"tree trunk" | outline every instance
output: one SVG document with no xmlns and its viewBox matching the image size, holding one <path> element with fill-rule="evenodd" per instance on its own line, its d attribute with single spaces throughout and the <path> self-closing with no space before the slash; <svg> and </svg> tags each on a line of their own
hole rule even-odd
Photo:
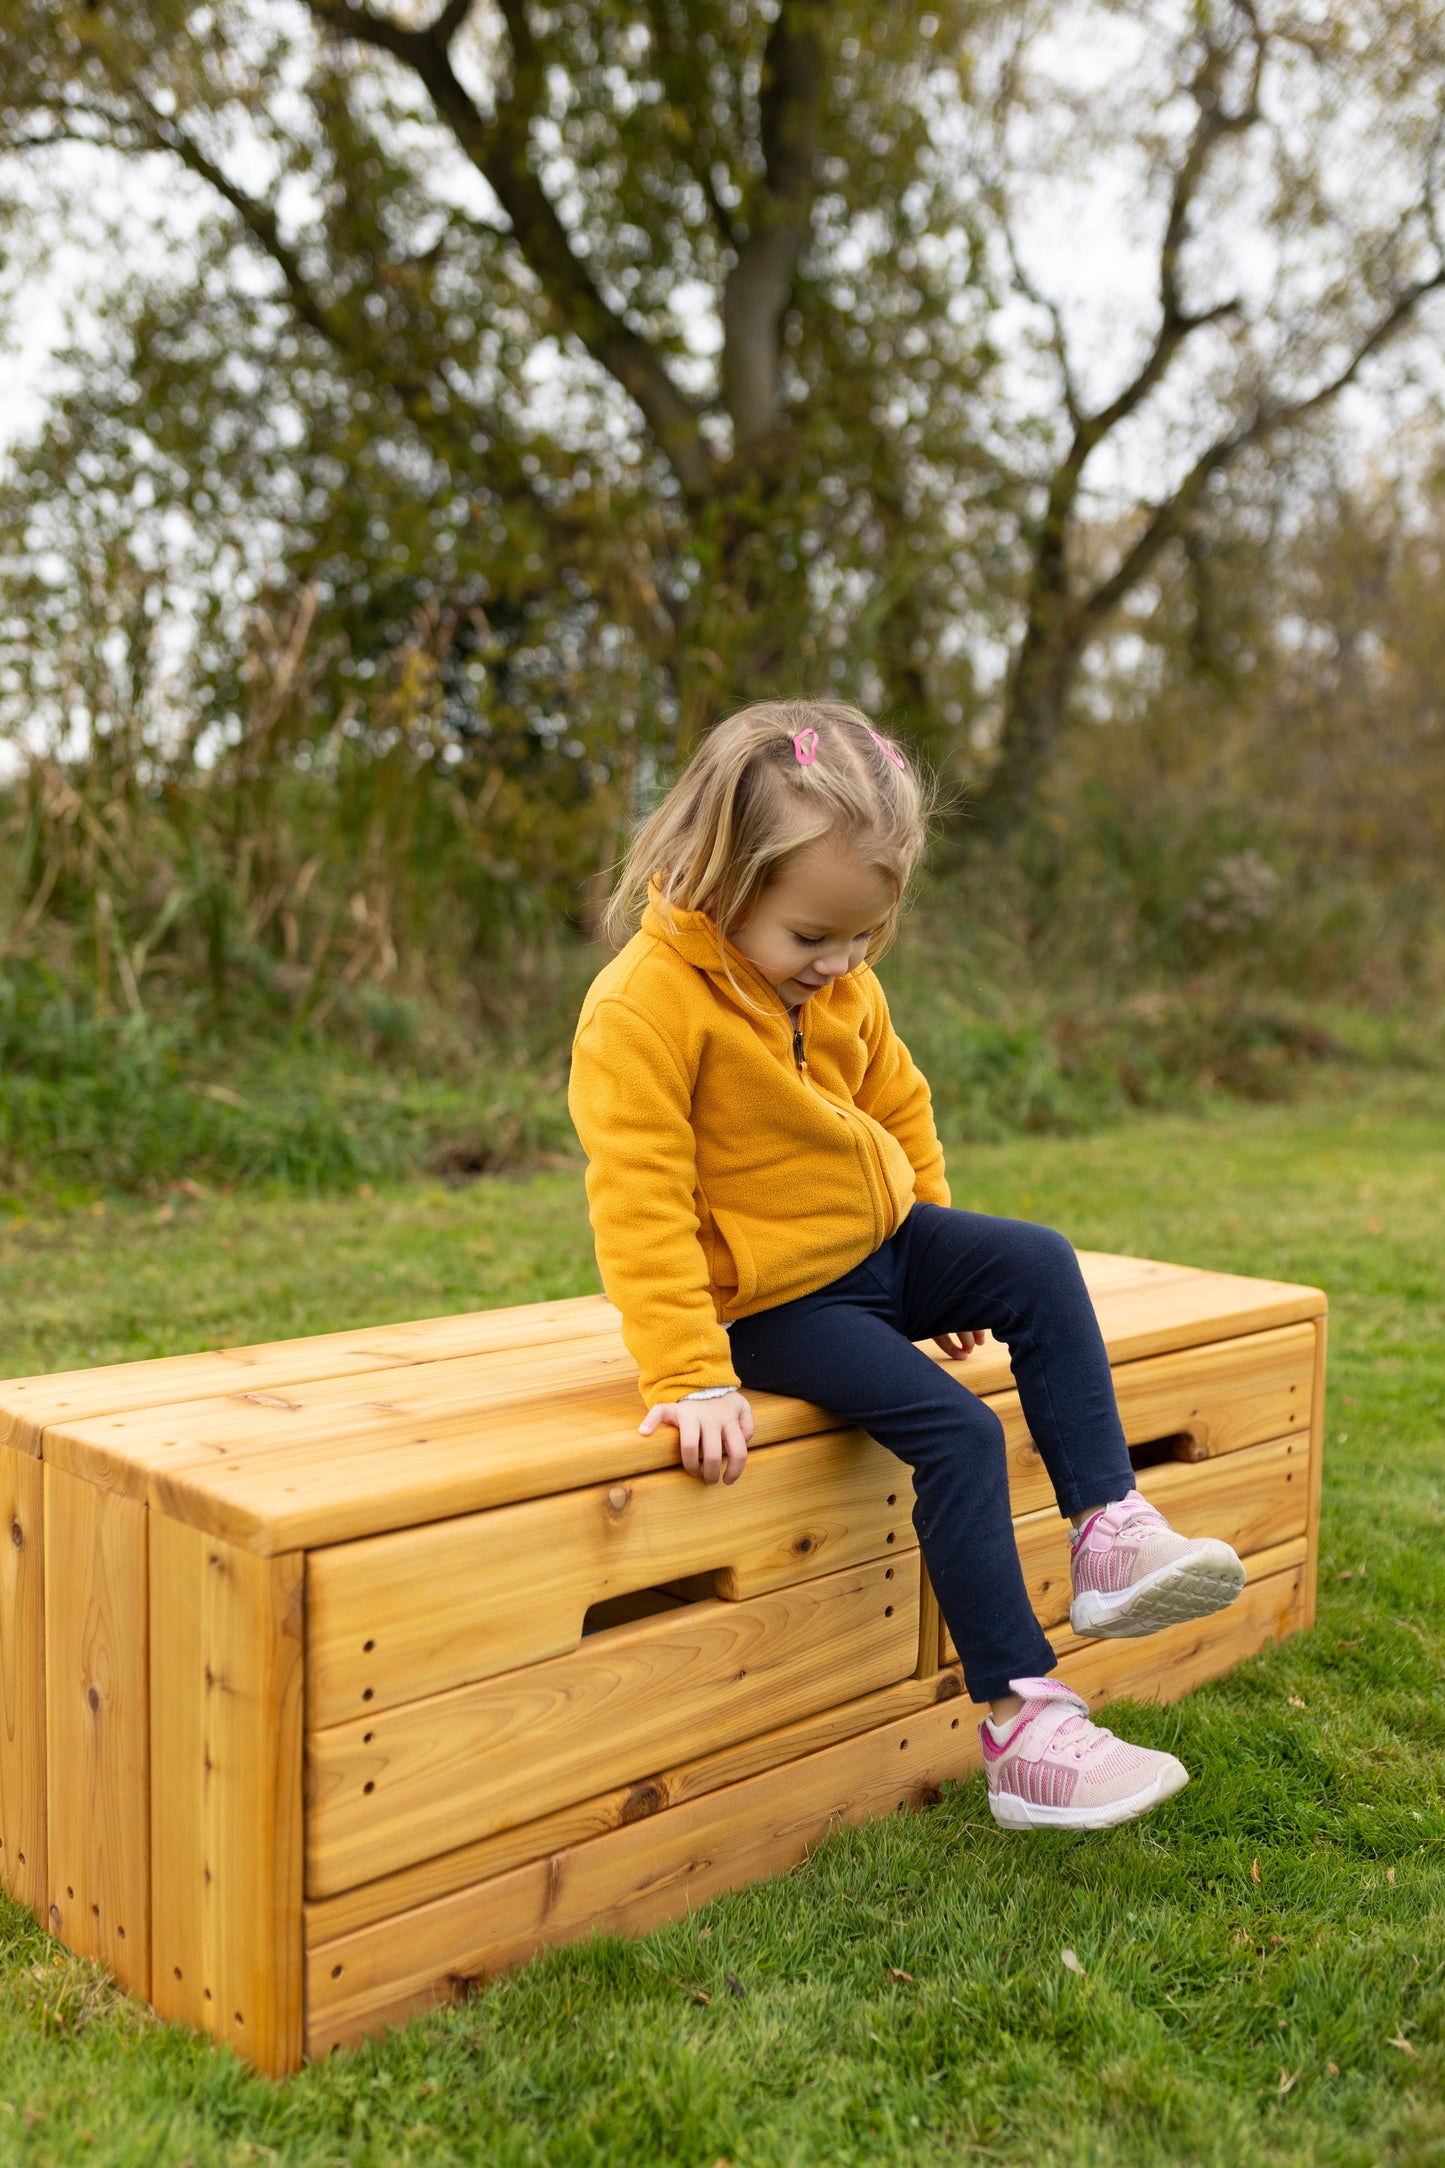
<svg viewBox="0 0 1445 2168">
<path fill-rule="evenodd" d="M 1009 678 L 997 759 L 988 783 L 972 807 L 979 826 L 992 839 L 1009 840 L 1025 822 L 1051 764 L 1066 721 L 1069 701 L 1084 646 L 1079 627 L 1065 611 L 1034 609 Z"/>
</svg>

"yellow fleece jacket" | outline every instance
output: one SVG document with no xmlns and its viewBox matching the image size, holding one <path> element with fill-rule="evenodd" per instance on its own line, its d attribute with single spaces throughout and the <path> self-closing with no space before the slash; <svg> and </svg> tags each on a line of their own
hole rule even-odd
<svg viewBox="0 0 1445 2168">
<path fill-rule="evenodd" d="M 916 1199 L 948 1204 L 949 1194 L 927 1083 L 893 1029 L 882 987 L 867 966 L 813 994 L 801 1011 L 797 1042 L 788 1008 L 771 984 L 698 913 L 674 911 L 671 928 L 654 893 L 638 933 L 594 981 L 583 1005 L 573 1049 L 569 1107 L 588 1159 L 587 1193 L 601 1275 L 639 1369 L 642 1395 L 649 1407 L 709 1386 L 738 1384 L 723 1324 L 818 1290 L 851 1269 L 898 1230 Z"/>
</svg>

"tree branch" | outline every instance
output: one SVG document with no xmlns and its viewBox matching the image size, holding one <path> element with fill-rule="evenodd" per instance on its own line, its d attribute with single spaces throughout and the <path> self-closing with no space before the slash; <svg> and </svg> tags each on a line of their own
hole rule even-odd
<svg viewBox="0 0 1445 2168">
<path fill-rule="evenodd" d="M 563 330 L 576 338 L 633 398 L 683 488 L 694 496 L 707 493 L 717 466 L 701 432 L 697 410 L 674 381 L 651 346 L 610 308 L 574 249 L 561 220 L 531 167 L 531 124 L 543 97 L 544 69 L 526 18 L 525 0 L 500 0 L 513 54 L 512 82 L 498 93 L 494 116 L 488 121 L 457 78 L 439 28 L 455 10 L 449 6 L 428 30 L 412 30 L 349 0 L 305 0 L 312 14 L 334 31 L 392 54 L 417 75 L 463 152 L 492 188 L 511 226 L 514 239 Z"/>
<path fill-rule="evenodd" d="M 723 394 L 738 451 L 753 447 L 775 426 L 780 406 L 780 329 L 798 262 L 810 232 L 823 84 L 823 34 L 828 9 L 818 0 L 783 0 L 766 42 L 760 99 L 763 172 L 749 208 L 747 233 L 725 285 L 723 300 Z"/>
<path fill-rule="evenodd" d="M 1255 55 L 1247 97 L 1232 111 L 1223 104 L 1223 74 L 1230 54 L 1221 46 L 1210 44 L 1189 87 L 1198 114 L 1183 156 L 1173 178 L 1159 261 L 1160 319 L 1154 342 L 1134 376 L 1106 406 L 1083 419 L 1079 432 L 1080 467 L 1093 448 L 1134 412 L 1165 375 L 1177 351 L 1194 332 L 1239 310 L 1238 300 L 1224 301 L 1197 313 L 1184 308 L 1181 291 L 1181 255 L 1188 238 L 1193 209 L 1214 154 L 1225 141 L 1252 128 L 1260 118 L 1259 93 L 1266 50 L 1266 39 L 1255 29 Z"/>
<path fill-rule="evenodd" d="M 679 143 L 679 153 L 700 188 L 720 238 L 729 248 L 737 248 L 740 236 L 733 215 L 719 196 L 704 136 L 695 123 L 695 116 L 706 109 L 706 85 L 700 93 L 690 65 L 699 57 L 696 43 L 678 40 L 668 0 L 647 0 L 647 10 L 657 57 L 659 76 L 670 105 L 681 116 L 685 131 Z"/>
<path fill-rule="evenodd" d="M 1330 403 L 1355 381 L 1366 362 L 1405 328 L 1424 299 L 1445 289 L 1445 265 L 1442 261 L 1429 277 L 1413 281 L 1400 291 L 1335 374 L 1311 392 L 1289 401 L 1258 405 L 1251 417 L 1215 440 L 1196 461 L 1171 496 L 1155 508 L 1117 568 L 1078 605 L 1079 621 L 1087 635 L 1097 629 L 1149 570 L 1169 540 L 1176 536 L 1193 512 L 1213 475 L 1226 470 L 1243 452 L 1304 421 Z"/>
</svg>

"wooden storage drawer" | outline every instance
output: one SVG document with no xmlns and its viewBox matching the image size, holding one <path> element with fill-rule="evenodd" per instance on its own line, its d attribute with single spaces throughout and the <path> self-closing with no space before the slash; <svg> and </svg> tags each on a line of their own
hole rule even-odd
<svg viewBox="0 0 1445 2168">
<path fill-rule="evenodd" d="M 916 1668 L 920 1565 L 916 1550 L 735 1603 L 711 1599 L 597 1635 L 565 1656 L 311 1733 L 307 1743 L 307 1895 L 324 1897 L 707 1750 L 767 1730 L 903 1678 Z"/>
<path fill-rule="evenodd" d="M 1217 1536 L 1245 1558 L 1305 1532 L 1308 1508 L 1309 1441 L 1307 1435 L 1248 1448 L 1230 1456 L 1225 1466 L 1168 1462 L 1140 1472 L 1137 1485 L 1182 1536 Z M 1046 1630 L 1068 1618 L 1071 1595 L 1069 1525 L 1054 1508 L 1015 1521 L 1015 1533 L 1028 1591 L 1035 1613 Z"/>
<path fill-rule="evenodd" d="M 754 1451 L 742 1483 L 705 1487 L 676 1468 L 315 1551 L 307 1557 L 308 1705 L 316 1730 L 576 1649 L 590 1607 L 633 1591 L 713 1572 L 716 1594 L 734 1600 L 915 1547 L 908 1468 L 859 1431 L 841 1431 Z"/>
<path fill-rule="evenodd" d="M 1312 1417 L 1316 1335 L 1314 1325 L 1304 1324 L 1238 1337 L 1115 1366 L 1112 1375 L 1126 1440 L 1133 1449 L 1168 1440 L 1172 1456 L 1193 1460 L 1226 1454 L 1291 1434 L 1308 1432 Z M 1009 1444 L 1012 1509 L 1016 1518 L 1054 1503 L 1051 1482 L 1028 1432 L 1016 1392 L 986 1396 L 1004 1423 Z"/>
</svg>

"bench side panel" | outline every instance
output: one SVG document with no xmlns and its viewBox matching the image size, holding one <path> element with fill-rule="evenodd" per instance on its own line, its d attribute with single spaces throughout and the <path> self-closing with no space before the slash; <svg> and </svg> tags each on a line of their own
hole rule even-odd
<svg viewBox="0 0 1445 2168">
<path fill-rule="evenodd" d="M 301 1909 L 303 1844 L 302 1771 L 304 1562 L 296 1553 L 267 1559 L 236 1551 L 196 1530 L 152 1515 L 151 1538 L 154 2003 L 160 2014 L 190 2023 L 226 2041 L 263 2072 L 280 2077 L 299 2065 L 302 2051 Z"/>
<path fill-rule="evenodd" d="M 13 1898 L 44 1919 L 48 1903 L 46 1857 L 43 1487 L 42 1465 L 35 1457 L 0 1446 L 0 1883 Z"/>
</svg>

